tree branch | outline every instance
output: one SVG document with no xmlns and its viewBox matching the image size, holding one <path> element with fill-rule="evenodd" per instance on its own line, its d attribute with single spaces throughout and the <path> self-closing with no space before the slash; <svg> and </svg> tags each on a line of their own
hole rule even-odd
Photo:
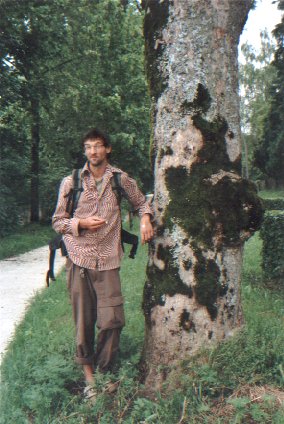
<svg viewBox="0 0 284 424">
<path fill-rule="evenodd" d="M 136 5 L 139 12 L 142 13 L 143 10 L 141 4 L 140 5 L 139 0 L 134 1 L 136 2 Z"/>
</svg>

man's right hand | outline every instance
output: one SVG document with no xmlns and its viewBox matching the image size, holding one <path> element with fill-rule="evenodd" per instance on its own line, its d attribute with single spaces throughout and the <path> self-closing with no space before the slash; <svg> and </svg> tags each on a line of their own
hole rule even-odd
<svg viewBox="0 0 284 424">
<path fill-rule="evenodd" d="M 104 225 L 108 222 L 106 220 L 97 216 L 93 216 L 84 219 L 80 219 L 79 222 L 79 228 L 82 229 L 86 229 L 90 231 L 95 231 L 103 225 Z"/>
</svg>

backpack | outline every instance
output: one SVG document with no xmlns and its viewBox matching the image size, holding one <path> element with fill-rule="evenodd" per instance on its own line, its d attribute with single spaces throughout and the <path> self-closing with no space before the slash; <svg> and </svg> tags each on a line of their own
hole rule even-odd
<svg viewBox="0 0 284 424">
<path fill-rule="evenodd" d="M 73 187 L 65 196 L 67 198 L 66 212 L 72 217 L 77 207 L 80 196 L 83 190 L 82 186 L 81 169 L 74 169 L 72 172 Z M 55 281 L 54 269 L 54 265 L 56 250 L 61 249 L 61 256 L 69 256 L 61 234 L 58 234 L 55 238 L 49 241 L 49 269 L 46 275 L 46 284 L 48 288 L 50 280 Z M 116 196 L 119 208 L 123 197 L 128 201 L 128 197 L 125 191 L 121 185 L 121 172 L 114 172 L 111 181 L 112 190 Z M 121 223 L 121 240 L 123 251 L 124 249 L 124 243 L 133 245 L 132 246 L 128 257 L 134 259 L 138 246 L 138 236 L 134 235 L 123 229 Z"/>
</svg>

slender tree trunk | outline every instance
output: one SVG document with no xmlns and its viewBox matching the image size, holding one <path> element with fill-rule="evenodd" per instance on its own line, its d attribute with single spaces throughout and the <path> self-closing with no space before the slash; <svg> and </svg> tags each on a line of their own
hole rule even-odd
<svg viewBox="0 0 284 424">
<path fill-rule="evenodd" d="M 248 155 L 248 146 L 247 142 L 246 137 L 247 136 L 243 135 L 243 139 L 242 137 L 244 148 L 244 155 L 245 171 L 245 178 L 249 179 L 249 172 Z"/>
<path fill-rule="evenodd" d="M 30 197 L 31 201 L 30 208 L 30 218 L 31 222 L 39 222 L 39 157 L 40 135 L 40 123 L 39 104 L 39 100 L 36 96 L 31 99 L 31 113 L 32 121 L 31 134 L 32 138 L 31 151 L 31 190 Z"/>
<path fill-rule="evenodd" d="M 157 235 L 151 246 L 143 304 L 146 323 L 145 343 L 143 357 L 146 375 L 146 387 L 153 389 L 158 388 L 165 375 L 165 368 L 197 352 L 202 347 L 206 347 L 230 336 L 242 324 L 242 313 L 240 301 L 240 282 L 243 241 L 259 226 L 262 212 L 254 186 L 241 178 L 241 139 L 238 90 L 237 51 L 239 38 L 253 0 L 166 0 L 162 1 L 146 0 L 143 4 L 145 11 L 144 29 L 146 45 L 146 64 L 152 100 L 152 154 L 155 170 L 155 182 L 154 205 L 157 228 Z M 158 371 L 163 365 L 163 375 Z"/>
</svg>

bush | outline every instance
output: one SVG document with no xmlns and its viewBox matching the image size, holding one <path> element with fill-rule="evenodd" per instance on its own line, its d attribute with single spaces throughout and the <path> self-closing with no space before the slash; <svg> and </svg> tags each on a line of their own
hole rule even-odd
<svg viewBox="0 0 284 424">
<path fill-rule="evenodd" d="M 262 199 L 263 204 L 265 209 L 268 210 L 284 210 L 284 199 L 282 198 L 269 198 L 265 199 Z"/>
<path fill-rule="evenodd" d="M 272 283 L 277 286 L 284 288 L 284 245 L 283 241 L 284 239 L 284 212 L 271 213 L 271 212 L 266 214 L 260 231 L 260 235 L 263 241 L 262 256 L 262 267 L 265 280 Z"/>
</svg>

